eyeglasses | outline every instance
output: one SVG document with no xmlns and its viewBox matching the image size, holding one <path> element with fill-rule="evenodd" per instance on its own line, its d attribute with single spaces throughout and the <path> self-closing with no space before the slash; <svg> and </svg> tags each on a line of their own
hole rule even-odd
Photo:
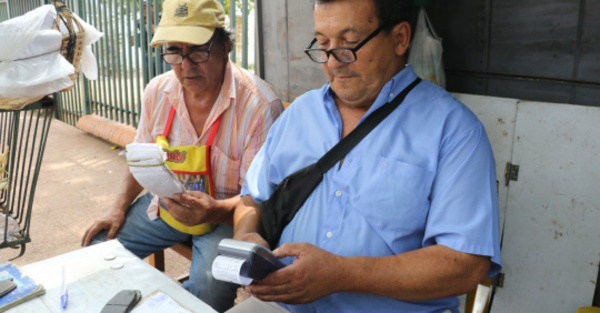
<svg viewBox="0 0 600 313">
<path fill-rule="evenodd" d="M 210 43 L 207 49 L 201 49 L 193 50 L 187 53 L 188 54 L 183 54 L 175 52 L 169 53 L 161 53 L 162 57 L 165 62 L 171 65 L 177 65 L 181 64 L 186 57 L 194 64 L 197 64 L 205 62 L 209 60 L 209 56 L 214 40 L 210 42 Z"/>
<path fill-rule="evenodd" d="M 310 43 L 304 50 L 311 60 L 317 63 L 327 63 L 330 55 L 333 55 L 337 61 L 344 63 L 354 63 L 357 59 L 356 52 L 370 40 L 376 36 L 381 31 L 382 27 L 380 26 L 362 41 L 355 46 L 354 48 L 342 47 L 330 49 L 325 49 L 311 48 L 317 41 L 315 37 Z"/>
</svg>

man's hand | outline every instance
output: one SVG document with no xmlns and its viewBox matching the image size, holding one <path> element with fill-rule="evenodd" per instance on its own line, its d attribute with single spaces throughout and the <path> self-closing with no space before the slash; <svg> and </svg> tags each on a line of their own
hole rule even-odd
<svg viewBox="0 0 600 313">
<path fill-rule="evenodd" d="M 287 243 L 275 250 L 274 254 L 279 258 L 290 256 L 297 257 L 293 264 L 272 273 L 262 280 L 245 287 L 248 292 L 263 301 L 272 301 L 293 304 L 308 303 L 337 292 L 341 289 L 338 285 L 342 271 L 343 257 L 335 255 L 308 243 Z"/>
<path fill-rule="evenodd" d="M 217 207 L 217 201 L 206 193 L 191 190 L 189 194 L 177 194 L 172 197 L 174 198 L 162 198 L 161 201 L 166 207 L 170 214 L 178 221 L 185 225 L 190 226 L 201 224 L 211 220 L 212 215 Z"/>
<path fill-rule="evenodd" d="M 93 238 L 103 229 L 108 229 L 108 233 L 106 237 L 107 240 L 114 239 L 116 236 L 118 231 L 125 222 L 125 212 L 117 210 L 112 210 L 97 218 L 92 225 L 92 226 L 87 229 L 82 239 L 81 244 L 83 246 L 88 246 Z"/>
</svg>

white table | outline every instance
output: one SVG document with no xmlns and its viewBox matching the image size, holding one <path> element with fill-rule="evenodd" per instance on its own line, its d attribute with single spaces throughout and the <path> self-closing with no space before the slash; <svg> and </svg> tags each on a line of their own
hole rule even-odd
<svg viewBox="0 0 600 313">
<path fill-rule="evenodd" d="M 8 311 L 12 313 L 49 312 L 100 312 L 104 305 L 118 292 L 125 289 L 136 289 L 141 291 L 143 298 L 156 290 L 160 290 L 184 306 L 196 312 L 217 312 L 209 306 L 182 288 L 178 283 L 137 257 L 127 250 L 115 239 L 107 242 L 80 249 L 48 259 L 20 267 L 23 274 L 29 276 L 46 288 L 46 294 L 22 304 Z M 62 270 L 64 264 L 69 297 L 66 311 L 61 308 L 60 301 Z M 113 269 L 112 266 L 123 264 L 121 269 Z M 114 260 L 104 260 L 110 255 L 115 256 Z"/>
</svg>

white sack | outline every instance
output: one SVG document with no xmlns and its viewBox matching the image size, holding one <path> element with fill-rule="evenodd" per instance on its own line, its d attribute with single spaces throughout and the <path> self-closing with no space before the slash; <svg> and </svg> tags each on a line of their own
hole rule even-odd
<svg viewBox="0 0 600 313">
<path fill-rule="evenodd" d="M 38 31 L 45 29 L 51 29 L 56 16 L 56 12 L 53 5 L 44 5 L 26 13 L 26 14 L 0 23 L 0 41 L 3 45 L 0 45 L 0 61 L 22 59 L 24 51 L 27 50 L 30 45 L 39 36 Z"/>
<path fill-rule="evenodd" d="M 28 59 L 34 57 L 46 54 L 52 52 L 56 52 L 60 50 L 62 43 L 62 35 L 59 31 L 52 29 L 47 29 L 45 30 L 41 30 L 37 32 L 36 36 L 30 44 L 24 48 L 23 52 L 18 56 L 20 60 Z"/>
<path fill-rule="evenodd" d="M 16 61 L 0 62 L 0 98 L 26 98 L 45 95 L 57 92 L 73 85 L 73 83 L 68 76 L 74 73 L 74 67 L 58 51 L 25 60 Z"/>
</svg>

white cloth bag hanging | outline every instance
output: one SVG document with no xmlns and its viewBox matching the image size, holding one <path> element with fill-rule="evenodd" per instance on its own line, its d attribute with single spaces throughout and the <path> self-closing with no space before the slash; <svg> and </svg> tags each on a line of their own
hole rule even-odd
<svg viewBox="0 0 600 313">
<path fill-rule="evenodd" d="M 436 34 L 423 6 L 420 10 L 417 23 L 409 52 L 408 62 L 419 77 L 433 82 L 445 89 L 446 83 L 442 56 L 443 54 L 442 39 Z"/>
</svg>

